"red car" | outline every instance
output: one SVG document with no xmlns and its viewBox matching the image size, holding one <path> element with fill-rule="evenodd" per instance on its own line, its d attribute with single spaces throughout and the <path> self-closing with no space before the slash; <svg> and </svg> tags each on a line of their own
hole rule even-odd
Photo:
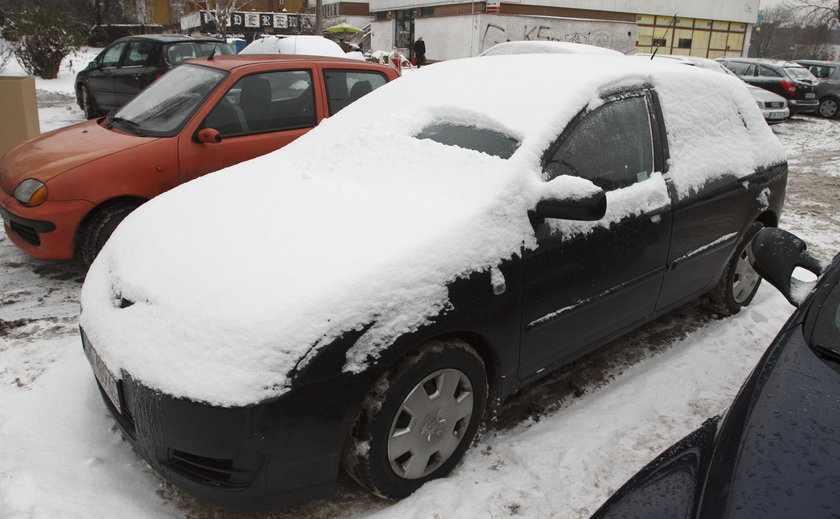
<svg viewBox="0 0 840 519">
<path fill-rule="evenodd" d="M 356 99 L 398 77 L 393 67 L 348 59 L 305 56 L 231 55 L 196 59 L 173 69 L 119 110 L 109 116 L 57 130 L 29 140 L 7 152 L 0 160 L 0 211 L 8 237 L 20 249 L 35 257 L 54 259 L 78 258 L 89 264 L 121 220 L 145 201 L 191 179 L 267 153 L 286 145 Z"/>
</svg>

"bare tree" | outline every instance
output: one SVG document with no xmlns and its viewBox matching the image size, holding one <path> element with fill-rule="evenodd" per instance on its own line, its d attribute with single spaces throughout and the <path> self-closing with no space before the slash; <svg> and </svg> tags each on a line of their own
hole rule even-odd
<svg viewBox="0 0 840 519">
<path fill-rule="evenodd" d="M 799 19 L 803 22 L 803 26 L 833 28 L 836 24 L 840 23 L 840 0 L 789 0 L 786 4 L 794 11 Z"/>
</svg>

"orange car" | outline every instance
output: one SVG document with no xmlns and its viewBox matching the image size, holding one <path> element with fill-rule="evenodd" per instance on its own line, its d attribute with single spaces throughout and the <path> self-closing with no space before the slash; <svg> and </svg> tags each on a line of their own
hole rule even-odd
<svg viewBox="0 0 840 519">
<path fill-rule="evenodd" d="M 105 118 L 81 123 L 36 137 L 8 151 L 0 160 L 0 211 L 7 235 L 15 245 L 32 256 L 54 259 L 78 258 L 89 264 L 121 220 L 145 201 L 191 179 L 266 153 L 286 145 L 361 96 L 398 77 L 398 72 L 388 66 L 348 59 L 304 56 L 234 55 L 193 60 L 170 71 L 118 111 Z"/>
</svg>

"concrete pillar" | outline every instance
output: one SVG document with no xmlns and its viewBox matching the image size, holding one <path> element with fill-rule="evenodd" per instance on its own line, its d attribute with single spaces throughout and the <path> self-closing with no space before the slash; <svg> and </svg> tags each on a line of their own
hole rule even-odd
<svg viewBox="0 0 840 519">
<path fill-rule="evenodd" d="M 32 137 L 39 135 L 40 131 L 35 88 L 35 77 L 0 76 L 0 114 L 3 114 L 0 126 L 0 156 L 14 146 Z"/>
</svg>

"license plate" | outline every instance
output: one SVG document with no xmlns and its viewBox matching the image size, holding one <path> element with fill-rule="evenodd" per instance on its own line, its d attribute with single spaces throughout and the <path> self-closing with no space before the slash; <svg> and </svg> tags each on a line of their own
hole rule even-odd
<svg viewBox="0 0 840 519">
<path fill-rule="evenodd" d="M 816 96 L 816 94 L 814 93 L 806 93 L 805 96 L 806 99 L 814 99 Z"/>
<path fill-rule="evenodd" d="M 772 119 L 782 119 L 785 117 L 784 113 L 779 112 L 777 113 L 770 113 L 769 118 Z"/>
<path fill-rule="evenodd" d="M 107 397 L 118 412 L 122 412 L 120 404 L 118 385 L 116 380 L 105 365 L 90 343 L 86 335 L 82 334 L 83 349 L 92 367 L 95 376 Z"/>
</svg>

